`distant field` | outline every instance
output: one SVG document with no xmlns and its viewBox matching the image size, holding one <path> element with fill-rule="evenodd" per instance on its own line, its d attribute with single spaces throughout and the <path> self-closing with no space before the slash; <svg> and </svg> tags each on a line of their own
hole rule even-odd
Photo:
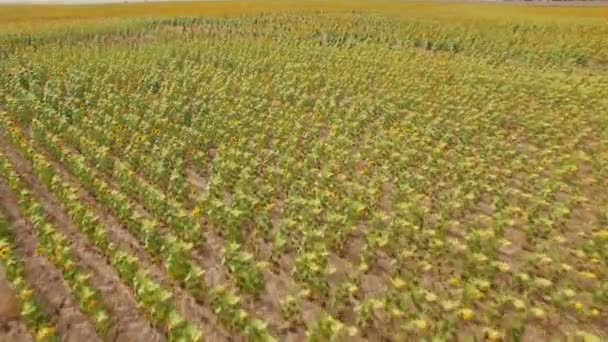
<svg viewBox="0 0 608 342">
<path fill-rule="evenodd" d="M 70 6 L 0 6 L 0 266 L 0 340 L 73 341 L 443 341 L 605 341 L 608 334 L 608 8 L 371 1 L 259 1 Z"/>
<path fill-rule="evenodd" d="M 0 6 L 0 27 L 15 29 L 46 27 L 50 25 L 87 20 L 105 20 L 112 18 L 197 16 L 220 16 L 270 12 L 329 11 L 369 11 L 407 18 L 455 20 L 495 20 L 499 21 L 512 20 L 525 20 L 570 22 L 584 20 L 605 21 L 608 16 L 608 8 L 568 7 L 549 8 L 535 5 L 521 6 L 522 2 L 515 2 L 511 4 L 500 4 L 500 10 L 486 2 L 481 4 L 452 1 L 431 3 L 427 2 L 405 1 L 273 1 L 262 0 L 260 1 L 232 1 L 171 3 L 167 2 L 91 5 L 69 6 L 52 5 L 20 6 L 10 5 Z M 601 1 L 590 1 L 590 3 L 605 3 Z"/>
</svg>

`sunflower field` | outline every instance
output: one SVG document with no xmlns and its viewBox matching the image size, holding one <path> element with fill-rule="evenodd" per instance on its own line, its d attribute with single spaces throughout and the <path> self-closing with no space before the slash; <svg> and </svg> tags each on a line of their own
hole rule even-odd
<svg viewBox="0 0 608 342">
<path fill-rule="evenodd" d="M 46 341 L 598 341 L 608 340 L 608 7 L 564 7 L 524 5 L 392 2 L 226 2 L 199 3 L 38 7 L 0 6 L 0 283 L 6 283 L 16 303 L 16 314 L 5 320 L 0 306 L 1 340 Z"/>
</svg>

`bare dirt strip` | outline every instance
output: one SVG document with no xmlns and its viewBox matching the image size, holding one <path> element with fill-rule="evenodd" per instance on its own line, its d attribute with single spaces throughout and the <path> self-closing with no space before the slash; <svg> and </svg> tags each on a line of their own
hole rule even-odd
<svg viewBox="0 0 608 342">
<path fill-rule="evenodd" d="M 27 328 L 23 321 L 20 318 L 20 306 L 15 291 L 11 288 L 10 283 L 6 277 L 5 270 L 1 265 L 0 267 L 0 342 L 23 342 L 32 341 L 32 337 L 28 333 Z"/>
</svg>

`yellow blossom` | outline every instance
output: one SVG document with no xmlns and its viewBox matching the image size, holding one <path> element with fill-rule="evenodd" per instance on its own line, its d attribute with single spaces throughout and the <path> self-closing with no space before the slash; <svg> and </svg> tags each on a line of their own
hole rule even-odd
<svg viewBox="0 0 608 342">
<path fill-rule="evenodd" d="M 45 327 L 38 331 L 36 335 L 36 341 L 40 342 L 45 341 L 46 341 L 57 333 L 54 327 Z"/>
<path fill-rule="evenodd" d="M 474 311 L 468 308 L 464 308 L 458 311 L 459 315 L 464 321 L 469 321 L 473 320 L 474 316 Z"/>
</svg>

